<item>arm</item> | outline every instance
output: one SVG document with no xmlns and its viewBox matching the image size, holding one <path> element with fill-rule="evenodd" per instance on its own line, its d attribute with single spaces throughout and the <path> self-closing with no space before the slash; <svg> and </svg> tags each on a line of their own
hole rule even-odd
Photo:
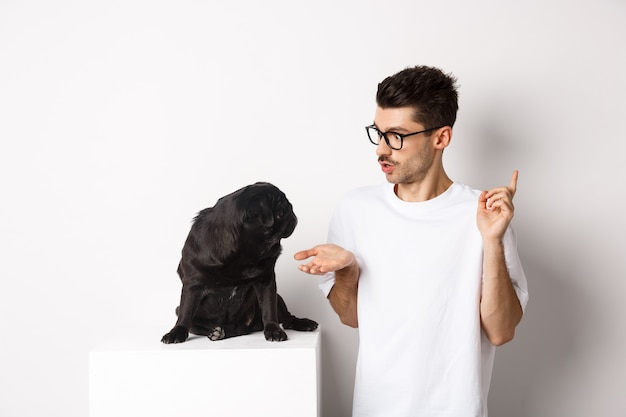
<svg viewBox="0 0 626 417">
<path fill-rule="evenodd" d="M 480 306 L 481 323 L 484 331 L 491 343 L 497 346 L 508 342 L 513 339 L 516 327 L 521 320 L 523 312 L 519 301 L 513 287 L 505 261 L 504 248 L 502 241 L 504 234 L 513 217 L 514 211 L 512 200 L 516 190 L 518 172 L 514 171 L 509 187 L 499 187 L 482 193 L 479 198 L 477 216 L 477 222 L 483 241 L 484 254 L 483 267 L 483 283 Z"/>
<path fill-rule="evenodd" d="M 339 271 L 335 271 L 336 281 L 328 296 L 331 305 L 339 317 L 342 323 L 350 327 L 358 328 L 357 299 L 359 271 L 358 265 L 355 263 Z"/>
<path fill-rule="evenodd" d="M 516 327 L 522 319 L 522 308 L 513 287 L 505 262 L 504 249 L 501 241 L 484 242 L 484 261 L 483 283 L 480 307 L 481 322 L 483 330 L 491 343 L 498 346 L 513 340 Z"/>
<path fill-rule="evenodd" d="M 359 267 L 353 254 L 337 245 L 329 244 L 318 245 L 310 249 L 297 252 L 293 258 L 297 260 L 303 260 L 313 256 L 313 258 L 309 263 L 299 265 L 298 268 L 303 272 L 314 275 L 323 275 L 329 272 L 335 272 L 335 282 L 328 296 L 331 305 L 339 317 L 342 323 L 354 328 L 358 327 L 357 303 L 357 299 L 359 272 Z"/>
</svg>

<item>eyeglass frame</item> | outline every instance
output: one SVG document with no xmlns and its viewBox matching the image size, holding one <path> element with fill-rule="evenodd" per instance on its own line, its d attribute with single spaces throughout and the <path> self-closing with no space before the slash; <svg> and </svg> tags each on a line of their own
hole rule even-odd
<svg viewBox="0 0 626 417">
<path fill-rule="evenodd" d="M 403 142 L 405 137 L 411 136 L 442 128 L 448 125 L 444 125 L 427 129 L 421 131 L 404 134 L 399 133 L 391 131 L 383 132 L 374 124 L 365 127 L 368 138 L 371 143 L 377 146 L 380 144 L 380 140 L 381 136 L 385 139 L 385 142 L 388 147 L 393 150 L 401 150 L 403 146 Z M 390 132 L 400 138 L 400 147 L 398 148 L 392 147 L 389 140 L 387 136 Z M 378 134 L 378 143 L 375 143 L 370 136 L 369 131 L 370 128 L 373 128 Z"/>
</svg>

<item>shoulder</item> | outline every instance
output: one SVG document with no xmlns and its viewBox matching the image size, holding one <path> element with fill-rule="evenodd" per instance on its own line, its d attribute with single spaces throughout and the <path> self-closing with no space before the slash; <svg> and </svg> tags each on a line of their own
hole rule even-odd
<svg viewBox="0 0 626 417">
<path fill-rule="evenodd" d="M 441 204 L 445 207 L 452 208 L 462 206 L 462 207 L 474 209 L 481 193 L 482 192 L 464 184 L 455 182 L 446 192 L 442 199 L 443 200 Z"/>
<path fill-rule="evenodd" d="M 385 194 L 388 188 L 393 186 L 385 182 L 380 184 L 377 184 L 364 186 L 352 189 L 347 192 L 340 198 L 339 203 L 342 204 L 359 203 L 381 199 Z"/>
<path fill-rule="evenodd" d="M 452 196 L 458 199 L 476 200 L 482 192 L 464 184 L 456 182 L 454 182 L 450 190 Z"/>
</svg>

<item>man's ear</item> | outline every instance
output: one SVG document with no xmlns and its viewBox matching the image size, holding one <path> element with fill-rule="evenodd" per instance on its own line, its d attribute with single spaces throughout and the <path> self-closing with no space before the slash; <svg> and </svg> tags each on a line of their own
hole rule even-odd
<svg viewBox="0 0 626 417">
<path fill-rule="evenodd" d="M 433 143 L 436 149 L 444 150 L 450 144 L 452 137 L 452 129 L 449 125 L 444 127 L 436 130 L 434 134 L 435 136 Z"/>
</svg>

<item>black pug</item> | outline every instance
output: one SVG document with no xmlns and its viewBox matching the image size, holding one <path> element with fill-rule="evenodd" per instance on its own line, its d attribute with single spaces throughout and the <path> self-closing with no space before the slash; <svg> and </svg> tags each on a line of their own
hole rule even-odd
<svg viewBox="0 0 626 417">
<path fill-rule="evenodd" d="M 313 331 L 319 326 L 315 321 L 294 316 L 289 312 L 283 299 L 277 293 L 275 277 L 275 265 L 282 249 L 280 241 L 293 233 L 297 223 L 297 218 L 290 203 L 283 192 L 270 183 L 258 182 L 240 189 L 219 199 L 214 207 L 204 209 L 196 216 L 183 248 L 178 270 L 182 285 L 180 305 L 176 310 L 178 317 L 176 324 L 160 341 L 167 344 L 184 342 L 190 333 L 207 336 L 213 341 L 263 330 L 267 341 L 287 341 L 287 336 L 281 327 L 301 331 Z"/>
</svg>

